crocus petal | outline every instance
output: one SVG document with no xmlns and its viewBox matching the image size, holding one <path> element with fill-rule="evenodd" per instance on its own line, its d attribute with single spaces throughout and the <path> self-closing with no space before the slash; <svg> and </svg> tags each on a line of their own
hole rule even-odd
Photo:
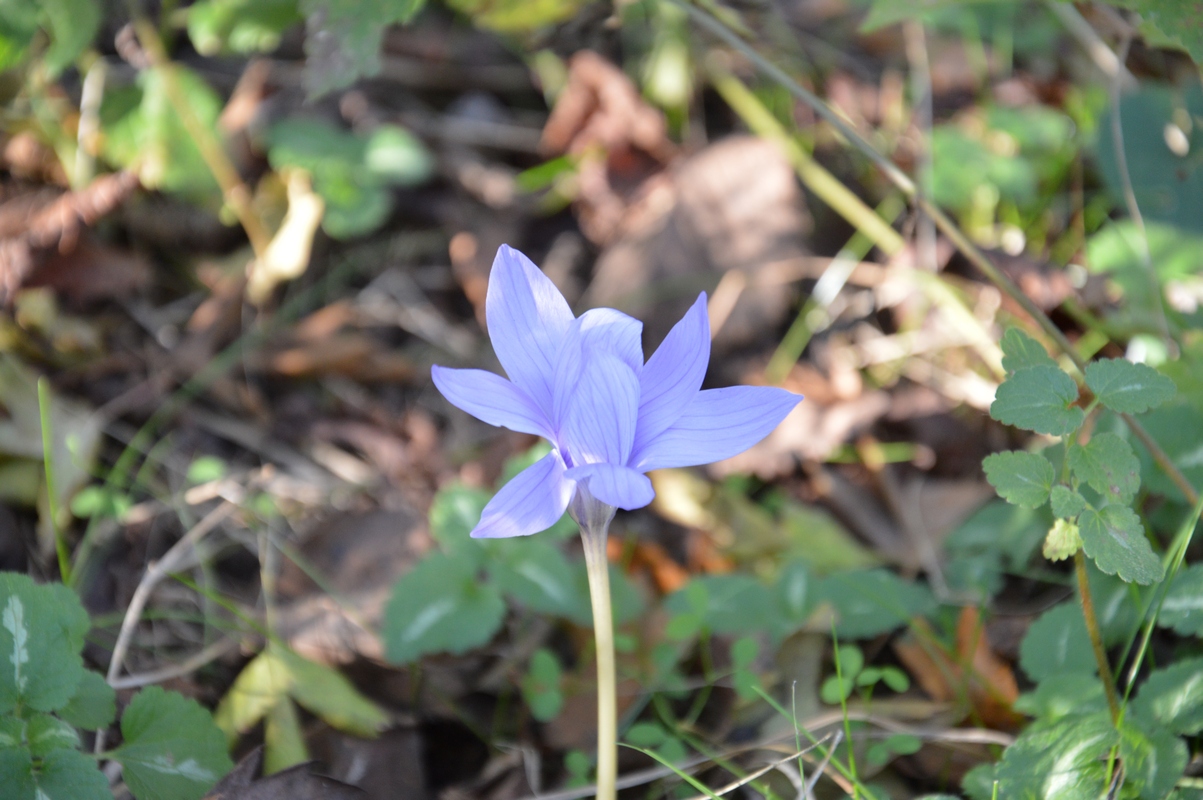
<svg viewBox="0 0 1203 800">
<path fill-rule="evenodd" d="M 611 308 L 597 308 L 585 312 L 577 321 L 580 331 L 582 346 L 610 353 L 628 365 L 638 376 L 641 372 L 643 367 L 642 336 L 642 323 L 626 314 Z"/>
<path fill-rule="evenodd" d="M 488 332 L 497 356 L 510 379 L 527 393 L 550 419 L 555 359 L 564 336 L 574 318 L 567 303 L 551 281 L 525 255 L 503 244 L 493 262 L 486 299 L 486 313 Z"/>
<path fill-rule="evenodd" d="M 596 463 L 572 468 L 566 471 L 565 476 L 574 481 L 587 481 L 589 493 L 602 502 L 622 509 L 631 510 L 649 505 L 655 494 L 651 481 L 643 474 L 633 469 L 612 464 Z"/>
<path fill-rule="evenodd" d="M 495 374 L 478 369 L 455 369 L 436 366 L 431 369 L 433 381 L 444 397 L 456 407 L 487 423 L 520 432 L 553 438 L 553 432 L 545 414 L 524 391 L 510 381 Z"/>
<path fill-rule="evenodd" d="M 607 353 L 586 349 L 580 378 L 571 397 L 565 430 L 561 431 L 561 440 L 566 447 L 569 466 L 603 462 L 625 466 L 632 448 L 637 414 L 639 390 L 638 378 L 632 369 L 619 359 Z"/>
<path fill-rule="evenodd" d="M 502 487 L 484 509 L 479 523 L 471 532 L 472 538 L 500 538 L 529 535 L 543 531 L 557 522 L 565 511 L 576 487 L 574 482 L 565 478 L 565 466 L 558 452 L 553 451 L 521 472 Z"/>
<path fill-rule="evenodd" d="M 693 466 L 722 460 L 744 451 L 768 435 L 803 398 L 780 388 L 737 386 L 726 388 L 700 391 L 675 423 L 649 442 L 631 458 L 630 465 L 642 472 L 663 468 Z"/>
<path fill-rule="evenodd" d="M 644 367 L 640 377 L 641 388 L 635 449 L 640 449 L 673 424 L 681 415 L 699 391 L 706 372 L 710 353 L 710 335 L 706 296 L 703 292 L 682 319 L 675 325 Z"/>
</svg>

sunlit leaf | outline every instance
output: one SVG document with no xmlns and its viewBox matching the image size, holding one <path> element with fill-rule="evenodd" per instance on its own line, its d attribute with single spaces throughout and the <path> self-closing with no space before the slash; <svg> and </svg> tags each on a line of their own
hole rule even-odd
<svg viewBox="0 0 1203 800">
<path fill-rule="evenodd" d="M 1047 351 L 1041 343 L 1017 328 L 1008 328 L 1001 340 L 1001 347 L 1003 351 L 1003 367 L 1009 374 L 1023 368 L 1038 366 L 1056 366 L 1056 362 L 1049 356 Z"/>
<path fill-rule="evenodd" d="M 1039 682 L 1057 675 L 1069 673 L 1083 673 L 1088 676 L 1098 670 L 1080 606 L 1073 602 L 1059 605 L 1042 614 L 1029 628 L 1020 646 L 1020 664 L 1026 674 L 1032 679 Z"/>
<path fill-rule="evenodd" d="M 1192 735 L 1203 729 L 1203 658 L 1191 658 L 1179 661 L 1165 668 L 1152 672 L 1140 687 L 1133 705 L 1134 713 L 1141 715 L 1177 734 Z"/>
<path fill-rule="evenodd" d="M 1029 508 L 1036 508 L 1047 502 L 1055 477 L 1053 465 L 1041 454 L 1016 451 L 1008 451 L 989 455 L 984 459 L 983 466 L 988 480 L 1002 498 L 1009 502 Z"/>
<path fill-rule="evenodd" d="M 1125 505 L 1110 504 L 1098 510 L 1088 508 L 1080 515 L 1078 523 L 1084 551 L 1092 558 L 1100 570 L 1108 574 L 1117 575 L 1124 580 L 1145 585 L 1160 581 L 1164 573 L 1161 562 L 1151 548 L 1139 516 Z"/>
<path fill-rule="evenodd" d="M 1114 411 L 1121 413 L 1142 413 L 1173 398 L 1177 390 L 1172 380 L 1145 364 L 1137 364 L 1121 359 L 1104 359 L 1090 363 L 1085 372 L 1086 383 L 1102 404 Z"/>
<path fill-rule="evenodd" d="M 1078 399 L 1078 390 L 1072 379 L 1058 368 L 1048 365 L 1023 368 L 1017 371 L 999 386 L 990 413 L 993 418 L 1006 424 L 1041 433 L 1057 436 L 1067 434 L 1078 428 L 1084 419 L 1084 410 L 1072 404 Z"/>
</svg>

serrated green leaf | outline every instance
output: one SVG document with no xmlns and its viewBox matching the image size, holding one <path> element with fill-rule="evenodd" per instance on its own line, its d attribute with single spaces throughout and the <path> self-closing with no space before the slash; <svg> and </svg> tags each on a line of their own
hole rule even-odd
<svg viewBox="0 0 1203 800">
<path fill-rule="evenodd" d="M 1140 463 L 1131 446 L 1123 438 L 1111 433 L 1098 433 L 1085 445 L 1075 444 L 1069 448 L 1067 456 L 1070 468 L 1078 479 L 1089 485 L 1110 502 L 1126 504 L 1134 498 L 1140 486 Z"/>
<path fill-rule="evenodd" d="M 582 625 L 590 625 L 592 618 L 588 589 L 577 582 L 574 568 L 555 544 L 535 539 L 525 541 L 513 543 L 514 547 L 501 549 L 497 554 L 500 558 L 491 559 L 487 565 L 488 574 L 496 587 L 521 604 L 537 612 L 566 617 Z"/>
<path fill-rule="evenodd" d="M 1003 353 L 1002 365 L 1008 373 L 1012 373 L 1020 369 L 1037 366 L 1049 366 L 1056 367 L 1056 362 L 1051 358 L 1042 344 L 1017 328 L 1009 328 L 1005 333 L 1001 342 Z"/>
<path fill-rule="evenodd" d="M 1071 715 L 1087 714 L 1108 709 L 1102 683 L 1095 677 L 1090 677 L 1080 673 L 1058 673 L 1041 680 L 1033 691 L 1020 695 L 1013 705 L 1014 710 L 1047 722 Z"/>
<path fill-rule="evenodd" d="M 1120 754 L 1124 767 L 1126 785 L 1133 785 L 1139 788 L 1139 795 L 1142 800 L 1163 800 L 1182 776 L 1187 764 L 1188 754 L 1185 742 L 1171 732 L 1153 727 L 1146 727 L 1141 719 L 1129 717 L 1120 725 Z"/>
<path fill-rule="evenodd" d="M 34 779 L 36 787 L 34 795 L 38 800 L 109 800 L 113 797 L 107 778 L 99 769 L 95 760 L 74 749 L 59 749 L 49 753 L 42 759 Z"/>
<path fill-rule="evenodd" d="M 1157 621 L 1160 626 L 1171 627 L 1181 635 L 1203 635 L 1203 564 L 1195 564 L 1180 570 L 1175 577 L 1166 594 Z"/>
<path fill-rule="evenodd" d="M 116 716 L 116 698 L 115 691 L 98 672 L 85 669 L 74 694 L 66 705 L 57 711 L 58 716 L 76 727 L 87 730 L 97 730 L 105 727 L 112 723 Z"/>
<path fill-rule="evenodd" d="M 288 693 L 299 704 L 335 728 L 366 738 L 374 738 L 388 723 L 388 717 L 376 704 L 365 697 L 338 670 L 309 660 L 279 645 L 272 648 L 291 676 Z"/>
<path fill-rule="evenodd" d="M 1052 723 L 1032 725 L 1006 750 L 994 773 L 998 781 L 997 797 L 1019 800 L 1043 800 L 1050 797 L 1059 800 L 1096 800 L 1106 792 L 1107 754 L 1117 741 L 1118 736 L 1106 712 L 1093 714 L 1066 717 Z"/>
<path fill-rule="evenodd" d="M 1132 509 L 1122 505 L 1110 504 L 1098 510 L 1088 508 L 1080 516 L 1078 522 L 1085 552 L 1102 572 L 1118 576 L 1125 581 L 1147 585 L 1160 581 L 1164 574 L 1160 559 L 1155 555 L 1145 535 L 1144 528 L 1139 517 Z"/>
<path fill-rule="evenodd" d="M 26 576 L 13 573 L 0 573 L 0 712 L 8 711 L 19 705 L 40 711 L 53 711 L 65 705 L 74 693 L 84 671 L 80 653 L 90 622 L 86 612 L 73 592 L 60 584 L 38 585 Z"/>
<path fill-rule="evenodd" d="M 1133 712 L 1177 734 L 1192 735 L 1203 729 L 1203 658 L 1193 658 L 1180 661 L 1166 668 L 1152 672 L 1140 688 L 1133 704 Z"/>
<path fill-rule="evenodd" d="M 698 596 L 703 596 L 699 589 L 703 589 L 706 603 L 704 609 L 700 614 L 702 624 L 711 632 L 723 635 L 747 633 L 751 631 L 767 630 L 772 626 L 774 615 L 773 598 L 768 588 L 751 576 L 733 574 L 695 577 L 687 586 L 666 598 L 664 607 L 668 611 L 679 614 L 697 613 L 690 601 L 690 592 L 696 592 Z"/>
<path fill-rule="evenodd" d="M 23 719 L 13 716 L 0 716 L 0 750 L 7 748 L 25 748 L 25 733 L 26 723 Z"/>
<path fill-rule="evenodd" d="M 50 46 L 43 55 L 43 60 L 51 76 L 55 76 L 74 61 L 92 41 L 98 31 L 101 19 L 100 9 L 95 0 L 41 0 L 41 5 L 52 41 Z"/>
<path fill-rule="evenodd" d="M 140 691 L 125 710 L 120 721 L 124 743 L 109 756 L 122 764 L 126 783 L 137 800 L 198 800 L 233 766 L 226 751 L 225 737 L 208 712 L 196 702 L 177 693 L 151 686 Z"/>
<path fill-rule="evenodd" d="M 1078 399 L 1077 386 L 1067 374 L 1052 366 L 1034 366 L 1018 370 L 999 386 L 990 413 L 993 418 L 1006 424 L 1049 435 L 1060 436 L 1076 430 L 1084 421 L 1084 411 L 1072 404 Z"/>
<path fill-rule="evenodd" d="M 982 463 L 988 480 L 1002 498 L 1011 503 L 1029 508 L 1038 508 L 1049 500 L 1049 494 L 1056 476 L 1053 466 L 1043 455 L 1019 451 L 1007 451 L 987 456 Z"/>
<path fill-rule="evenodd" d="M 1090 363 L 1085 372 L 1086 383 L 1102 404 L 1116 413 L 1141 413 L 1167 402 L 1175 396 L 1177 389 L 1172 380 L 1145 364 L 1137 364 L 1121 359 L 1104 359 Z"/>
<path fill-rule="evenodd" d="M 1057 675 L 1068 673 L 1077 673 L 1089 676 L 1097 672 L 1097 665 L 1080 607 L 1074 601 L 1056 606 L 1043 614 L 1029 627 L 1020 647 L 1020 666 L 1032 680 L 1039 682 Z"/>
<path fill-rule="evenodd" d="M 1053 486 L 1050 495 L 1051 506 L 1054 515 L 1061 519 L 1070 520 L 1076 517 L 1085 509 L 1087 504 L 1084 498 L 1077 492 L 1063 485 Z"/>
<path fill-rule="evenodd" d="M 34 781 L 32 757 L 26 748 L 7 749 L 0 748 L 0 786 L 4 787 L 6 797 L 15 800 L 37 800 L 36 793 L 37 789 Z M 111 800 L 112 795 L 110 793 L 105 800 Z"/>
<path fill-rule="evenodd" d="M 935 601 L 926 586 L 905 581 L 886 569 L 842 573 L 831 576 L 820 583 L 816 593 L 819 599 L 831 603 L 837 618 L 836 630 L 841 638 L 866 638 L 891 631 L 905 624 L 915 617 L 931 613 L 935 608 Z"/>
<path fill-rule="evenodd" d="M 79 735 L 71 725 L 53 716 L 46 714 L 34 714 L 28 719 L 25 737 L 30 751 L 36 757 L 40 757 L 59 749 L 75 749 L 80 745 Z"/>
<path fill-rule="evenodd" d="M 458 654 L 488 642 L 500 626 L 505 613 L 505 603 L 497 589 L 490 584 L 477 582 L 475 566 L 442 554 L 436 554 L 426 558 L 397 582 L 387 607 L 383 634 L 388 658 L 396 663 L 410 662 L 430 653 L 445 651 Z"/>
</svg>

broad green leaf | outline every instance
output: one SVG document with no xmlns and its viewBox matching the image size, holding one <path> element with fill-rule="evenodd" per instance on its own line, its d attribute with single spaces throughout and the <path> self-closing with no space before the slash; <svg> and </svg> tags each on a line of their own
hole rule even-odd
<svg viewBox="0 0 1203 800">
<path fill-rule="evenodd" d="M 699 612 L 703 626 L 711 632 L 719 634 L 740 634 L 760 630 L 769 630 L 774 620 L 774 607 L 772 595 L 767 587 L 751 576 L 733 574 L 696 577 L 687 586 L 667 598 L 664 606 L 666 610 L 675 613 Z M 706 599 L 702 610 L 690 606 L 690 593 Z"/>
<path fill-rule="evenodd" d="M 1023 570 L 1037 551 L 1054 521 L 1047 507 L 1034 510 L 1016 506 L 997 499 L 988 502 L 949 534 L 944 545 L 950 557 L 945 576 L 951 586 L 961 591 L 974 591 L 984 598 L 993 596 L 1001 587 L 1003 570 Z"/>
<path fill-rule="evenodd" d="M 1158 624 L 1164 627 L 1171 627 L 1181 635 L 1203 635 L 1203 564 L 1196 564 L 1184 568 L 1177 573 L 1165 596 L 1158 619 Z"/>
<path fill-rule="evenodd" d="M 1084 498 L 1077 492 L 1063 485 L 1058 485 L 1053 487 L 1050 494 L 1051 506 L 1054 515 L 1059 518 L 1068 520 L 1076 517 L 1085 509 L 1087 504 Z"/>
<path fill-rule="evenodd" d="M 1033 680 L 1039 682 L 1061 674 L 1076 673 L 1088 677 L 1098 670 L 1080 606 L 1075 602 L 1068 602 L 1057 606 L 1042 614 L 1029 628 L 1020 646 L 1020 664 L 1025 673 Z"/>
<path fill-rule="evenodd" d="M 215 782 L 233 767 L 226 750 L 225 737 L 208 712 L 196 702 L 177 693 L 151 686 L 140 691 L 125 710 L 120 721 L 124 743 L 111 754 L 111 758 L 123 764 L 123 778 L 137 800 L 199 800 Z"/>
<path fill-rule="evenodd" d="M 1142 413 L 1173 399 L 1177 390 L 1172 380 L 1145 364 L 1137 364 L 1121 359 L 1102 359 L 1089 364 L 1085 372 L 1086 383 L 1102 404 L 1117 413 Z"/>
<path fill-rule="evenodd" d="M 99 28 L 101 17 L 100 9 L 96 0 L 40 0 L 52 41 L 50 46 L 43 55 L 44 63 L 51 74 L 55 75 L 68 66 L 90 45 Z"/>
<path fill-rule="evenodd" d="M 1085 263 L 1092 272 L 1103 275 L 1115 285 L 1111 290 L 1123 297 L 1123 304 L 1108 313 L 1112 323 L 1132 329 L 1159 330 L 1164 313 L 1164 300 L 1160 292 L 1154 289 L 1145 260 L 1146 247 L 1160 287 L 1194 280 L 1199 270 L 1200 254 L 1203 250 L 1203 227 L 1197 226 L 1195 231 L 1189 232 L 1179 227 L 1146 218 L 1145 226 L 1138 226 L 1130 220 L 1108 222 L 1088 239 Z M 1197 326 L 1203 315 L 1198 311 L 1182 314 L 1182 324 Z M 1159 146 L 1164 148 L 1165 126 L 1162 122 L 1152 134 L 1158 137 Z M 1189 354 L 1189 346 L 1183 354 Z"/>
<path fill-rule="evenodd" d="M 1075 444 L 1070 447 L 1067 455 L 1070 468 L 1078 479 L 1086 483 L 1110 502 L 1127 504 L 1135 497 L 1140 485 L 1140 463 L 1131 446 L 1123 438 L 1111 433 L 1097 433 L 1086 446 Z"/>
<path fill-rule="evenodd" d="M 51 752 L 41 759 L 40 767 L 34 779 L 36 787 L 33 797 L 37 800 L 111 800 L 113 795 L 109 788 L 108 780 L 100 770 L 95 760 L 74 749 L 59 749 Z"/>
<path fill-rule="evenodd" d="M 334 727 L 365 738 L 375 737 L 388 723 L 388 717 L 377 705 L 365 697 L 338 671 L 328 666 L 311 661 L 281 646 L 274 646 L 273 649 L 291 676 L 290 695 L 299 704 Z"/>
<path fill-rule="evenodd" d="M 1143 525 L 1139 517 L 1132 509 L 1122 505 L 1110 504 L 1098 510 L 1088 508 L 1080 515 L 1078 523 L 1085 553 L 1092 558 L 1102 572 L 1117 576 L 1126 581 L 1146 585 L 1160 581 L 1164 574 L 1162 563 L 1152 549 L 1145 534 Z"/>
<path fill-rule="evenodd" d="M 1048 502 L 1050 490 L 1055 479 L 1055 472 L 1052 464 L 1043 455 L 1019 451 L 1007 451 L 987 456 L 982 463 L 988 480 L 1002 498 L 1011 503 L 1029 508 L 1036 508 Z"/>
<path fill-rule="evenodd" d="M 556 545 L 536 539 L 512 543 L 518 546 L 500 550 L 486 566 L 492 583 L 504 593 L 530 609 L 541 613 L 566 617 L 582 625 L 591 625 L 592 618 L 590 601 L 587 589 L 576 581 L 576 571 Z"/>
<path fill-rule="evenodd" d="M 202 0 L 188 7 L 187 26 L 189 37 L 198 52 L 209 57 L 226 51 L 241 54 L 272 51 L 279 45 L 281 36 L 286 30 L 302 21 L 295 0 Z"/>
<path fill-rule="evenodd" d="M 1049 435 L 1060 436 L 1076 430 L 1084 420 L 1084 410 L 1073 405 L 1078 397 L 1077 387 L 1072 379 L 1058 368 L 1051 366 L 1034 366 L 1018 370 L 999 386 L 990 413 L 993 418 L 1006 424 Z"/>
<path fill-rule="evenodd" d="M 1127 717 L 1120 727 L 1120 755 L 1124 766 L 1125 784 L 1139 787 L 1139 795 L 1142 800 L 1163 800 L 1182 776 L 1187 764 L 1188 754 L 1186 744 L 1178 736 L 1155 725 L 1147 727 L 1140 718 Z"/>
<path fill-rule="evenodd" d="M 411 662 L 426 654 L 443 651 L 459 654 L 488 642 L 499 628 L 505 613 L 505 604 L 496 587 L 478 581 L 475 568 L 447 555 L 436 554 L 426 558 L 397 582 L 387 607 L 383 634 L 388 658 L 395 663 Z"/>
<path fill-rule="evenodd" d="M 814 580 L 805 562 L 796 561 L 789 564 L 782 569 L 772 590 L 777 615 L 783 627 L 782 635 L 791 632 L 803 624 L 811 614 L 814 608 Z"/>
<path fill-rule="evenodd" d="M 22 747 L 12 749 L 0 748 L 0 786 L 4 787 L 6 798 L 13 800 L 39 800 L 36 796 L 37 789 L 34 779 L 32 757 L 28 750 Z M 103 800 L 111 800 L 112 795 L 110 794 Z"/>
<path fill-rule="evenodd" d="M 552 652 L 545 648 L 540 648 L 532 656 L 527 673 L 523 678 L 521 685 L 523 695 L 531 712 L 532 716 L 541 721 L 551 720 L 559 714 L 563 706 L 564 699 L 560 688 L 561 676 L 561 668 L 558 660 Z"/>
<path fill-rule="evenodd" d="M 1107 705 L 1102 683 L 1095 677 L 1090 677 L 1080 673 L 1055 673 L 1041 681 L 1033 691 L 1020 695 L 1013 705 L 1014 710 L 1047 722 L 1071 715 L 1087 714 L 1107 710 Z"/>
<path fill-rule="evenodd" d="M 116 698 L 115 691 L 105 680 L 103 676 L 93 670 L 85 670 L 73 695 L 67 704 L 56 712 L 62 719 L 79 728 L 87 730 L 97 730 L 108 726 L 116 718 Z"/>
<path fill-rule="evenodd" d="M 14 573 L 0 573 L 0 713 L 19 706 L 41 711 L 53 711 L 65 705 L 74 694 L 84 672 L 80 652 L 83 646 L 83 638 L 90 626 L 89 618 L 74 593 L 60 584 L 38 585 L 26 576 Z"/>
<path fill-rule="evenodd" d="M 26 721 L 18 716 L 0 716 L 0 750 L 7 748 L 23 748 L 25 744 Z"/>
<path fill-rule="evenodd" d="M 311 97 L 348 86 L 361 77 L 372 77 L 381 70 L 380 51 L 383 34 L 391 23 L 410 21 L 425 4 L 425 0 L 300 0 L 301 11 L 307 18 L 306 53 L 308 57 L 303 81 Z"/>
<path fill-rule="evenodd" d="M 456 484 L 438 490 L 433 500 L 428 516 L 431 535 L 447 553 L 468 549 L 479 555 L 487 542 L 470 539 L 470 532 L 480 520 L 481 513 L 492 495 L 482 489 Z"/>
<path fill-rule="evenodd" d="M 998 782 L 997 797 L 1012 800 L 1096 800 L 1106 792 L 1107 754 L 1119 737 L 1105 712 L 1088 715 L 1077 715 L 1063 718 L 1053 723 L 1032 725 L 1006 750 L 995 771 Z"/>
<path fill-rule="evenodd" d="M 36 757 L 42 757 L 56 750 L 78 748 L 80 743 L 79 735 L 71 725 L 53 716 L 46 714 L 33 714 L 28 721 L 26 731 L 26 741 L 31 753 Z"/>
<path fill-rule="evenodd" d="M 1043 345 L 1036 340 L 1017 328 L 1008 328 L 1001 341 L 1003 355 L 1002 364 L 1007 373 L 1013 373 L 1020 369 L 1037 366 L 1051 366 L 1056 367 L 1056 362 L 1051 358 Z"/>
<path fill-rule="evenodd" d="M 1193 486 L 1203 486 L 1203 411 L 1192 405 L 1181 403 L 1152 410 L 1143 417 L 1141 421 L 1146 430 L 1160 446 L 1173 463 Z M 1134 443 L 1142 462 L 1143 482 L 1149 490 L 1185 502 L 1185 498 L 1180 490 L 1155 463 L 1144 446 L 1138 442 Z"/>
<path fill-rule="evenodd" d="M 1193 735 L 1203 729 L 1203 658 L 1192 658 L 1179 661 L 1166 668 L 1152 672 L 1140 688 L 1133 704 L 1134 713 L 1166 728 L 1176 734 Z"/>
<path fill-rule="evenodd" d="M 1136 587 L 1116 576 L 1103 573 L 1088 563 L 1087 570 L 1094 606 L 1104 644 L 1108 646 L 1114 646 L 1129 640 L 1139 627 L 1142 615 L 1143 602 Z"/>
<path fill-rule="evenodd" d="M 820 599 L 831 603 L 837 618 L 836 630 L 839 636 L 849 638 L 867 638 L 891 631 L 909 622 L 912 618 L 930 613 L 935 609 L 935 600 L 925 585 L 905 581 L 886 569 L 843 573 L 831 576 L 820 583 L 816 593 Z"/>
</svg>

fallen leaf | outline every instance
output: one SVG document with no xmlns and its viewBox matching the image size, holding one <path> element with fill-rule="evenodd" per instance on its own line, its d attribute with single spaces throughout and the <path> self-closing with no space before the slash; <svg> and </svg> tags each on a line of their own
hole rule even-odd
<svg viewBox="0 0 1203 800">
<path fill-rule="evenodd" d="M 367 796 L 361 789 L 312 772 L 313 765 L 308 763 L 295 766 L 265 777 L 260 777 L 263 760 L 263 747 L 259 746 L 246 756 L 202 800 L 362 800 Z"/>
</svg>

